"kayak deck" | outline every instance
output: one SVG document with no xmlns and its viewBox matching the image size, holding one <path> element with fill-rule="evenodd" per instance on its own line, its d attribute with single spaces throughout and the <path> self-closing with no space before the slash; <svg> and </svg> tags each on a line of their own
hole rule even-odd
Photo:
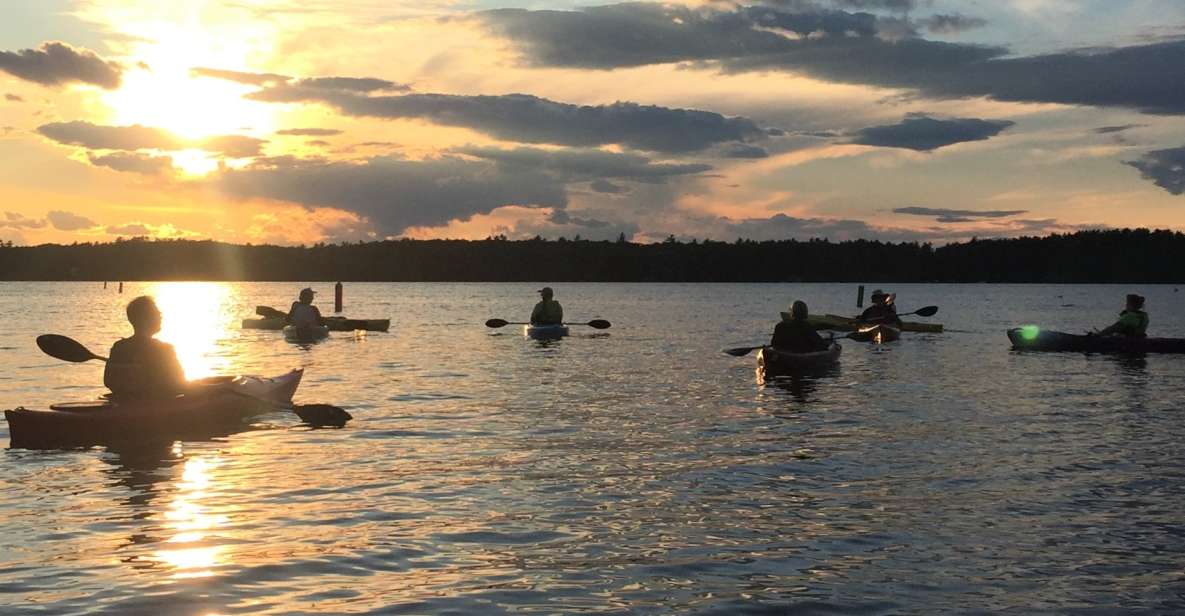
<svg viewBox="0 0 1185 616">
<path fill-rule="evenodd" d="M 835 364 L 839 359 L 842 352 L 842 345 L 832 342 L 828 348 L 821 351 L 802 353 L 795 353 L 779 350 L 769 346 L 765 346 L 758 352 L 757 359 L 759 375 L 765 377 L 783 375 L 792 375 L 828 367 Z"/>
<path fill-rule="evenodd" d="M 1009 329 L 1007 335 L 1015 350 L 1030 351 L 1120 353 L 1136 354 L 1147 353 L 1185 353 L 1185 339 L 1175 338 L 1144 338 L 1117 336 L 1078 335 L 1049 330 L 1042 330 L 1034 326 Z"/>
<path fill-rule="evenodd" d="M 4 411 L 9 427 L 11 448 L 52 449 L 82 447 L 124 441 L 140 441 L 165 438 L 170 439 L 204 438 L 229 433 L 242 426 L 245 419 L 289 404 L 301 381 L 304 371 L 299 369 L 273 378 L 237 377 L 171 399 L 150 401 L 124 401 L 102 400 L 56 404 L 47 410 L 20 408 Z"/>
<path fill-rule="evenodd" d="M 309 343 L 316 342 L 324 339 L 329 336 L 330 329 L 326 326 L 317 326 L 300 328 L 292 326 L 285 326 L 282 331 L 285 338 L 288 342 Z"/>
<path fill-rule="evenodd" d="M 807 320 L 816 330 L 825 329 L 840 331 L 856 331 L 868 324 L 859 322 L 853 318 L 830 314 L 810 315 Z M 901 331 L 914 332 L 941 333 L 944 325 L 937 323 L 927 323 L 904 321 L 902 325 Z"/>
<path fill-rule="evenodd" d="M 877 344 L 881 344 L 898 340 L 900 336 L 900 330 L 894 327 L 881 324 L 863 327 L 848 336 L 850 339 L 862 342 L 869 342 Z"/>
<path fill-rule="evenodd" d="M 566 325 L 525 325 L 523 331 L 525 336 L 532 339 L 543 340 L 558 339 L 569 335 L 569 327 Z"/>
</svg>

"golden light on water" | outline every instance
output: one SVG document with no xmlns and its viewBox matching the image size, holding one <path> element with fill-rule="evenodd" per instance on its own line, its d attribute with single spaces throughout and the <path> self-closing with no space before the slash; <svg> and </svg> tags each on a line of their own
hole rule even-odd
<svg viewBox="0 0 1185 616">
<path fill-rule="evenodd" d="M 238 324 L 229 317 L 239 311 L 238 295 L 230 285 L 217 282 L 164 282 L 151 285 L 145 291 L 153 296 L 162 314 L 162 329 L 158 338 L 173 345 L 188 379 L 235 373 L 235 354 L 220 353 L 219 342 L 229 336 L 228 328 Z"/>
<path fill-rule="evenodd" d="M 186 460 L 177 493 L 165 515 L 169 528 L 177 532 L 167 540 L 168 547 L 154 552 L 154 559 L 173 568 L 173 578 L 207 577 L 214 574 L 213 569 L 222 562 L 225 550 L 223 546 L 200 545 L 210 532 L 228 524 L 226 515 L 210 514 L 202 501 L 208 497 L 212 473 L 217 461 L 207 457 L 194 457 Z"/>
</svg>

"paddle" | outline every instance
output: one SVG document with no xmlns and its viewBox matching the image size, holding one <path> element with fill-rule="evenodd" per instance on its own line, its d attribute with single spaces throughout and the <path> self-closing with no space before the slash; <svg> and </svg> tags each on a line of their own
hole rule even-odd
<svg viewBox="0 0 1185 616">
<path fill-rule="evenodd" d="M 294 411 L 303 421 L 312 425 L 321 425 L 340 426 L 353 417 L 339 407 L 325 404 L 287 405 L 260 398 L 232 389 L 224 389 L 230 393 L 247 397 L 267 403 L 278 409 Z M 45 334 L 37 337 L 36 342 L 39 348 L 48 355 L 55 358 L 75 363 L 85 362 L 94 359 L 108 362 L 108 358 L 96 355 L 80 343 L 68 337 L 55 334 Z M 202 379 L 208 385 L 218 384 L 231 377 L 213 377 L 209 379 Z"/>
<path fill-rule="evenodd" d="M 939 308 L 936 306 L 929 306 L 910 312 L 897 315 L 902 316 L 916 315 L 924 317 L 930 317 L 936 314 Z"/>
<path fill-rule="evenodd" d="M 269 306 L 264 306 L 256 306 L 255 310 L 257 315 L 267 318 L 287 318 L 287 313 L 285 313 Z"/>
<path fill-rule="evenodd" d="M 741 357 L 747 355 L 751 352 L 762 348 L 768 345 L 762 345 L 758 346 L 729 348 L 722 351 L 725 353 L 737 357 Z M 860 332 L 857 331 L 855 332 L 851 332 L 842 336 L 838 336 L 838 338 L 850 338 Z M 832 336 L 825 339 L 828 341 L 836 340 L 837 336 L 836 337 L 832 331 Z"/>
<path fill-rule="evenodd" d="M 531 323 L 521 322 L 511 322 L 501 319 L 490 319 L 485 322 L 486 326 L 492 328 L 500 328 L 509 325 L 531 325 Z M 585 325 L 597 329 L 607 329 L 611 327 L 611 322 L 601 319 L 597 319 L 584 323 L 565 323 L 565 325 Z"/>
</svg>

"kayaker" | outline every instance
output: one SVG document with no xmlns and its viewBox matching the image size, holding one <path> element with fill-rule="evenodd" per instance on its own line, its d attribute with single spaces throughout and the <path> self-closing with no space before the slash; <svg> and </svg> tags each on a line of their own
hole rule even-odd
<svg viewBox="0 0 1185 616">
<path fill-rule="evenodd" d="M 530 316 L 530 324 L 535 325 L 559 325 L 563 323 L 563 311 L 561 305 L 553 299 L 554 295 L 553 289 L 549 287 L 545 287 L 537 291 L 541 296 L 541 301 L 536 304 Z"/>
<path fill-rule="evenodd" d="M 871 296 L 872 305 L 864 311 L 857 319 L 860 323 L 881 324 L 893 325 L 900 328 L 902 323 L 897 314 L 894 302 L 895 294 L 886 293 L 880 289 L 875 289 Z"/>
<path fill-rule="evenodd" d="M 1112 335 L 1141 338 L 1146 337 L 1146 332 L 1149 322 L 1149 316 L 1143 310 L 1145 298 L 1137 294 L 1127 294 L 1125 308 L 1120 314 L 1118 321 L 1097 333 L 1097 335 L 1105 336 Z"/>
<path fill-rule="evenodd" d="M 109 388 L 116 399 L 142 398 L 169 398 L 185 391 L 187 384 L 184 373 L 172 345 L 155 339 L 154 335 L 160 331 L 162 316 L 152 297 L 141 296 L 134 299 L 127 305 L 126 315 L 134 330 L 132 337 L 119 340 L 112 346 L 104 373 L 104 384 Z"/>
<path fill-rule="evenodd" d="M 784 317 L 776 326 L 769 345 L 779 350 L 796 353 L 806 353 L 827 350 L 831 344 L 819 335 L 811 324 L 807 322 L 808 308 L 804 301 L 794 301 L 790 308 L 789 319 Z"/>
<path fill-rule="evenodd" d="M 287 322 L 291 325 L 299 329 L 305 329 L 318 326 L 323 324 L 323 319 L 317 307 L 312 304 L 316 292 L 310 288 L 304 288 L 300 292 L 298 301 L 293 303 L 287 316 Z"/>
</svg>

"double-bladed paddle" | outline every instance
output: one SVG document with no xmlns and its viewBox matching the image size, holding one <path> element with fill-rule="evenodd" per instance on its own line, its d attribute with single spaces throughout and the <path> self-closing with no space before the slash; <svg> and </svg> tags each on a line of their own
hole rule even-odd
<svg viewBox="0 0 1185 616">
<path fill-rule="evenodd" d="M 501 319 L 494 318 L 486 321 L 485 325 L 490 328 L 500 328 L 509 325 L 532 325 L 531 323 L 523 322 L 511 322 Z M 601 319 L 597 319 L 584 323 L 564 323 L 564 325 L 584 325 L 589 326 L 595 329 L 607 329 L 611 327 L 611 322 Z"/>
<path fill-rule="evenodd" d="M 224 391 L 262 401 L 278 409 L 294 411 L 305 423 L 317 426 L 323 425 L 340 426 L 353 417 L 341 407 L 325 404 L 283 404 L 253 396 L 228 387 Z M 108 362 L 108 358 L 95 354 L 77 341 L 65 336 L 54 334 L 45 334 L 37 337 L 36 342 L 39 348 L 48 355 L 55 358 L 75 363 L 85 362 L 94 359 Z M 230 377 L 215 377 L 203 380 L 205 384 L 210 385 L 228 381 Z"/>
<path fill-rule="evenodd" d="M 722 352 L 737 357 L 741 357 L 747 355 L 753 351 L 764 347 L 765 345 L 760 346 L 740 347 L 726 349 Z M 935 315 L 939 309 L 937 306 L 927 306 L 917 310 L 897 315 L 898 316 L 905 316 L 916 315 L 924 317 L 929 317 Z M 850 338 L 859 332 L 852 332 L 843 336 L 839 336 L 839 338 Z M 833 335 L 831 339 L 836 339 Z"/>
</svg>

